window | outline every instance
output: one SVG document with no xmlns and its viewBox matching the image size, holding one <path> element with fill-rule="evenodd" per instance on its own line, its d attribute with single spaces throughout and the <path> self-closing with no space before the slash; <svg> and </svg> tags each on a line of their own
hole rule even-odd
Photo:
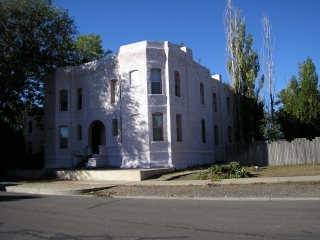
<svg viewBox="0 0 320 240">
<path fill-rule="evenodd" d="M 61 90 L 59 94 L 59 105 L 60 111 L 68 111 L 68 91 L 66 90 Z"/>
<path fill-rule="evenodd" d="M 34 122 L 30 121 L 28 123 L 28 132 L 31 133 L 33 132 L 33 123 Z"/>
<path fill-rule="evenodd" d="M 182 121 L 181 116 L 182 115 L 178 114 L 176 116 L 176 126 L 177 138 L 177 142 L 182 142 Z"/>
<path fill-rule="evenodd" d="M 216 124 L 214 127 L 214 139 L 215 145 L 219 145 L 219 136 L 218 127 Z"/>
<path fill-rule="evenodd" d="M 80 110 L 82 109 L 82 88 L 78 88 L 77 91 L 77 109 Z"/>
<path fill-rule="evenodd" d="M 151 94 L 162 94 L 162 86 L 161 73 L 161 69 L 151 69 Z"/>
<path fill-rule="evenodd" d="M 201 120 L 201 125 L 202 139 L 202 143 L 206 143 L 206 133 L 205 124 L 205 120 Z"/>
<path fill-rule="evenodd" d="M 232 143 L 232 129 L 230 125 L 228 128 L 228 142 L 231 143 Z"/>
<path fill-rule="evenodd" d="M 163 114 L 159 113 L 157 113 L 152 115 L 153 131 L 153 141 L 163 141 Z"/>
<path fill-rule="evenodd" d="M 77 140 L 82 140 L 82 126 L 81 125 L 77 125 Z"/>
<path fill-rule="evenodd" d="M 213 96 L 213 112 L 217 112 L 217 98 L 216 93 L 213 93 L 212 98 Z"/>
<path fill-rule="evenodd" d="M 59 140 L 60 138 L 59 145 L 60 149 L 68 149 L 68 142 L 69 134 L 68 127 L 64 126 L 60 126 L 59 131 Z"/>
<path fill-rule="evenodd" d="M 111 96 L 111 103 L 114 103 L 115 101 L 116 90 L 116 86 L 117 80 L 113 80 L 112 79 L 110 88 Z"/>
<path fill-rule="evenodd" d="M 200 103 L 204 105 L 205 104 L 204 89 L 204 84 L 202 83 L 200 83 Z"/>
<path fill-rule="evenodd" d="M 112 128 L 113 136 L 117 136 L 118 134 L 118 119 L 113 119 L 112 122 Z"/>
<path fill-rule="evenodd" d="M 175 96 L 179 97 L 181 96 L 180 93 L 180 75 L 178 71 L 175 71 Z"/>
<path fill-rule="evenodd" d="M 230 113 L 231 112 L 231 108 L 230 97 L 228 97 L 226 98 L 227 104 L 227 112 Z"/>
</svg>

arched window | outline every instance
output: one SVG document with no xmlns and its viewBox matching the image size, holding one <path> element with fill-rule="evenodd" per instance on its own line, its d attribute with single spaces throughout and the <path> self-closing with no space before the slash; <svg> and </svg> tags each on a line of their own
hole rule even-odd
<svg viewBox="0 0 320 240">
<path fill-rule="evenodd" d="M 130 72 L 130 86 L 138 86 L 140 85 L 139 72 L 138 70 L 134 70 Z"/>
</svg>

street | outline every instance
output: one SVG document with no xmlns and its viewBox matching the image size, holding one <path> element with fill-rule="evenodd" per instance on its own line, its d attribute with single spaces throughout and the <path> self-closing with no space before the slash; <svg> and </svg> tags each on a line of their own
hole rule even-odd
<svg viewBox="0 0 320 240">
<path fill-rule="evenodd" d="M 267 201 L 224 201 L 188 200 L 125 199 L 76 196 L 49 196 L 18 194 L 0 192 L 0 239 L 10 240 L 15 239 L 23 240 L 36 239 L 53 239 L 57 240 L 64 239 L 89 240 L 110 239 L 190 239 L 245 239 L 320 239 L 320 202 L 313 200 Z"/>
</svg>

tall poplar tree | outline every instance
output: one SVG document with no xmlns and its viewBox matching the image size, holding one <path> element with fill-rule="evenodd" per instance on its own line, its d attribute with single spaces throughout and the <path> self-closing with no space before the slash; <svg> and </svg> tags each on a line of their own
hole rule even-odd
<svg viewBox="0 0 320 240">
<path fill-rule="evenodd" d="M 242 18 L 240 10 L 234 7 L 232 0 L 226 0 L 226 5 L 224 21 L 226 38 L 227 64 L 227 68 L 231 81 L 231 87 L 234 91 L 236 96 L 235 99 L 236 111 L 235 115 L 236 127 L 236 139 L 241 141 L 241 137 L 244 141 L 250 142 L 261 138 L 260 130 L 260 126 L 263 115 L 263 106 L 258 99 L 258 91 L 261 86 L 256 84 L 256 81 L 260 67 L 257 51 L 252 49 L 253 39 L 252 35 L 246 33 L 246 26 L 244 18 Z"/>
</svg>

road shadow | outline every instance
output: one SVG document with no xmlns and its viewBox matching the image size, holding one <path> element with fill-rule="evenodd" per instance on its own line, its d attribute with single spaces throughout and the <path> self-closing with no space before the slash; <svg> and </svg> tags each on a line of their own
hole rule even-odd
<svg viewBox="0 0 320 240">
<path fill-rule="evenodd" d="M 3 193 L 1 194 L 0 195 L 0 202 L 16 201 L 30 199 L 36 199 L 41 198 L 41 196 L 35 195 L 19 194 L 7 193 Z"/>
</svg>

